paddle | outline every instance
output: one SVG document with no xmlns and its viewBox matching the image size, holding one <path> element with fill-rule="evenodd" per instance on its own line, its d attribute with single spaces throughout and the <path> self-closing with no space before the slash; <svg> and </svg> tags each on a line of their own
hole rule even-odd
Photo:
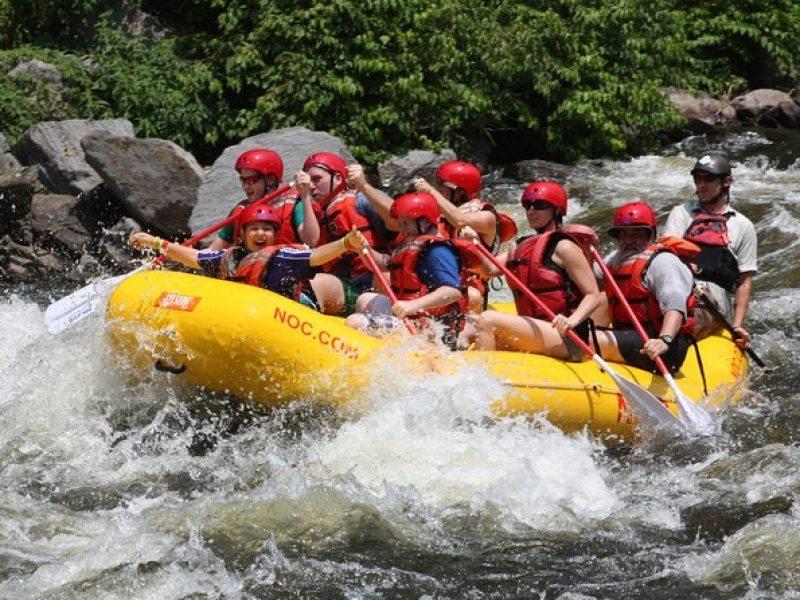
<svg viewBox="0 0 800 600">
<path fill-rule="evenodd" d="M 125 274 L 91 283 L 48 306 L 45 312 L 45 321 L 49 332 L 57 335 L 96 311 L 107 294 L 128 277 L 162 263 L 166 257 L 160 256 L 132 271 Z M 238 216 L 239 211 L 235 211 L 232 215 L 183 242 L 183 246 L 192 246 L 211 234 L 234 222 Z M 284 184 L 271 193 L 257 200 L 254 204 L 261 204 L 267 202 L 288 191 L 293 184 Z"/>
<path fill-rule="evenodd" d="M 708 296 L 707 292 L 698 290 L 698 297 L 704 301 L 704 308 L 708 309 L 715 318 L 723 324 L 735 340 L 741 337 L 732 325 L 718 309 L 715 302 Z M 761 368 L 766 368 L 766 365 L 760 357 L 749 346 L 747 349 L 739 349 L 747 353 L 750 358 Z"/>
<path fill-rule="evenodd" d="M 716 430 L 716 426 L 711 416 L 682 392 L 667 368 L 661 357 L 657 356 L 654 361 L 659 371 L 665 379 L 672 390 L 679 408 L 680 419 L 690 432 L 703 435 L 712 435 Z M 613 276 L 596 248 L 592 247 L 590 252 L 604 275 L 605 281 L 611 288 L 626 312 L 631 322 L 644 343 L 649 339 L 649 337 L 627 301 Z"/>
<path fill-rule="evenodd" d="M 625 378 L 614 370 L 585 342 L 574 331 L 568 330 L 565 334 L 587 354 L 614 380 L 622 395 L 643 424 L 661 428 L 665 428 L 675 431 L 686 432 L 686 425 L 680 420 L 660 402 L 658 398 L 641 386 Z M 555 318 L 555 313 L 532 292 L 506 267 L 481 244 L 475 245 L 488 260 L 504 273 L 508 281 L 536 305 L 551 319 Z"/>
<path fill-rule="evenodd" d="M 391 287 L 369 251 L 370 247 L 365 245 L 362 250 L 362 253 L 369 267 L 373 272 L 376 277 L 383 288 L 392 305 L 397 304 L 398 300 Z M 416 330 L 412 323 L 407 318 L 403 318 L 402 320 L 408 330 L 412 335 L 416 334 Z"/>
</svg>

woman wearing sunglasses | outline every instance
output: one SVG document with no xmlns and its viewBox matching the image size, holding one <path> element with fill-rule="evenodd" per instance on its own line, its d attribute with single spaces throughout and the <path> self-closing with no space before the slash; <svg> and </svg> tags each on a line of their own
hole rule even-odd
<svg viewBox="0 0 800 600">
<path fill-rule="evenodd" d="M 567 193 L 559 183 L 545 181 L 532 183 L 524 191 L 521 199 L 529 224 L 535 233 L 519 239 L 516 248 L 499 256 L 499 260 L 528 286 L 557 316 L 550 322 L 541 311 L 521 293 L 515 292 L 516 315 L 494 311 L 484 311 L 478 319 L 476 345 L 479 350 L 513 350 L 547 355 L 576 362 L 585 359 L 583 352 L 564 335 L 570 328 L 586 341 L 589 336 L 589 324 L 587 320 L 600 303 L 600 292 L 590 264 L 577 241 L 561 229 L 563 218 L 567 211 Z"/>
<path fill-rule="evenodd" d="M 280 219 L 277 231 L 276 243 L 287 244 L 303 243 L 312 246 L 318 245 L 320 239 L 319 220 L 321 213 L 319 207 L 313 204 L 308 176 L 299 172 L 295 177 L 297 191 L 291 190 L 270 201 L 268 205 L 277 211 Z M 238 157 L 235 165 L 245 197 L 234 207 L 234 211 L 243 209 L 276 189 L 281 182 L 284 170 L 283 160 L 276 152 L 266 149 L 253 149 L 245 152 Z M 210 249 L 215 250 L 224 250 L 239 242 L 239 232 L 231 225 L 220 230 Z"/>
</svg>

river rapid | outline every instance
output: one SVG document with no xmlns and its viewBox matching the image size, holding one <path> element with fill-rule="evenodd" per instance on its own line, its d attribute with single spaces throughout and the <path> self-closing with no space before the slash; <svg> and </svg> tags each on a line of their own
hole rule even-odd
<svg viewBox="0 0 800 600">
<path fill-rule="evenodd" d="M 105 343 L 103 318 L 90 318 L 56 338 L 45 331 L 42 299 L 14 290 L 0 297 L 0 598 L 563 598 L 800 598 L 800 319 L 800 134 L 750 131 L 715 140 L 691 138 L 650 157 L 581 163 L 569 182 L 571 219 L 606 229 L 615 207 L 634 198 L 651 201 L 663 222 L 670 207 L 693 196 L 689 168 L 708 145 L 728 147 L 735 161 L 733 205 L 754 220 L 759 238 L 759 268 L 749 320 L 757 351 L 773 370 L 752 373 L 744 401 L 717 414 L 723 433 L 712 440 L 646 439 L 627 449 L 608 450 L 587 434 L 565 435 L 541 418 L 492 422 L 486 400 L 498 394 L 499 384 L 480 373 L 464 372 L 412 382 L 386 364 L 381 374 L 398 384 L 379 388 L 357 414 L 343 415 L 301 404 L 274 411 L 248 410 L 232 400 L 172 387 L 166 374 L 153 372 L 137 379 L 128 377 Z M 523 184 L 490 176 L 490 196 L 523 222 L 517 203 Z"/>
</svg>

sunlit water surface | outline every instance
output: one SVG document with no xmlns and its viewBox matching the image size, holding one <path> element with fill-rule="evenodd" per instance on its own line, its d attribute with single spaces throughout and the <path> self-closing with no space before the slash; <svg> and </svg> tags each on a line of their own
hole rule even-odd
<svg viewBox="0 0 800 600">
<path fill-rule="evenodd" d="M 799 435 L 800 260 L 800 169 L 797 138 L 768 139 L 762 132 L 727 136 L 723 141 L 737 159 L 734 205 L 753 218 L 759 234 L 760 269 L 751 313 L 757 351 L 775 370 L 753 374 L 745 401 L 720 415 L 724 433 L 712 441 L 651 439 L 628 450 L 609 451 L 588 435 L 564 435 L 545 418 L 492 422 L 486 399 L 498 396 L 499 384 L 477 371 L 413 382 L 384 363 L 377 379 L 397 381 L 391 390 L 379 385 L 359 413 L 344 415 L 302 404 L 271 412 L 249 410 L 231 400 L 173 386 L 168 375 L 155 372 L 134 379 L 105 346 L 103 319 L 91 317 L 58 338 L 45 332 L 42 306 L 18 292 L 0 298 L 0 545 L 0 598 L 400 598 L 800 598 L 800 460 Z M 689 168 L 708 140 L 690 139 L 659 156 L 582 164 L 570 182 L 570 218 L 605 229 L 615 207 L 634 198 L 651 200 L 662 218 L 676 201 L 692 198 Z M 523 183 L 491 178 L 491 196 L 522 222 L 524 217 L 515 205 Z"/>
</svg>

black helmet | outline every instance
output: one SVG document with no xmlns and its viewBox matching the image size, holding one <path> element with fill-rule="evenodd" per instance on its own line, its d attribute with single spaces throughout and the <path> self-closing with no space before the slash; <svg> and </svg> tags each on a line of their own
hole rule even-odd
<svg viewBox="0 0 800 600">
<path fill-rule="evenodd" d="M 692 176 L 696 171 L 702 171 L 718 177 L 731 176 L 731 167 L 727 155 L 719 152 L 712 152 L 705 155 L 698 159 L 691 172 Z"/>
</svg>

